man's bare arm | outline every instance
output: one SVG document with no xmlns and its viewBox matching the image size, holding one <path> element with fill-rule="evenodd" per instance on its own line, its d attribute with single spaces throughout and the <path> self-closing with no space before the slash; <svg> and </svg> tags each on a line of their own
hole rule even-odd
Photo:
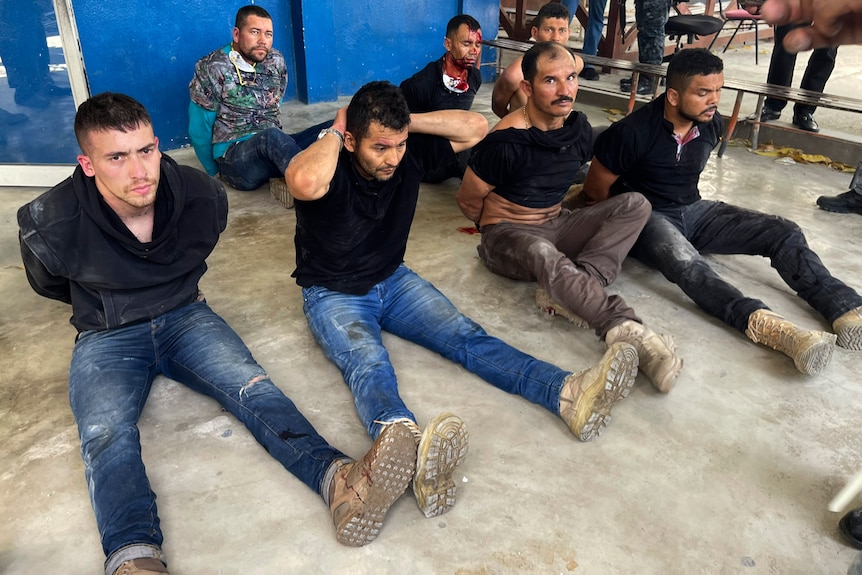
<svg viewBox="0 0 862 575">
<path fill-rule="evenodd" d="M 294 157 L 289 164 L 285 174 L 285 178 L 288 190 L 295 199 L 306 201 L 314 200 L 324 196 L 328 192 L 330 183 L 334 176 L 342 143 L 336 134 L 327 134 Z M 332 128 L 344 134 L 346 129 L 346 108 L 341 108 L 337 113 Z"/>
<path fill-rule="evenodd" d="M 480 221 L 484 205 L 484 201 L 486 196 L 493 191 L 494 187 L 478 177 L 472 169 L 468 167 L 462 179 L 461 185 L 456 195 L 456 201 L 463 214 L 471 221 L 477 223 Z"/>
<path fill-rule="evenodd" d="M 409 132 L 416 133 L 423 133 L 442 137 L 450 141 L 453 149 L 456 153 L 471 148 L 485 137 L 488 131 L 488 123 L 486 118 L 478 113 L 461 110 L 440 110 L 434 112 L 411 114 L 411 121 L 409 127 Z"/>
<path fill-rule="evenodd" d="M 811 26 L 795 29 L 788 33 L 784 40 L 784 45 L 787 50 L 794 53 L 805 50 L 845 44 L 862 44 L 862 0 L 767 0 L 761 8 L 761 14 L 769 24 L 779 25 L 810 22 Z"/>
<path fill-rule="evenodd" d="M 610 196 L 610 188 L 619 176 L 611 171 L 600 163 L 595 156 L 593 157 L 584 184 L 583 192 L 588 199 L 587 203 L 590 204 L 605 200 Z"/>
<path fill-rule="evenodd" d="M 498 117 L 502 118 L 515 108 L 522 106 L 526 103 L 526 97 L 521 90 L 520 85 L 523 78 L 520 66 L 521 57 L 507 67 L 501 74 L 496 81 L 492 93 L 492 110 Z"/>
</svg>

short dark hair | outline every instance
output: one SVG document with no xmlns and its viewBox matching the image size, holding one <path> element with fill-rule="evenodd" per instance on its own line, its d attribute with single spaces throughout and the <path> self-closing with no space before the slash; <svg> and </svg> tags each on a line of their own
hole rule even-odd
<svg viewBox="0 0 862 575">
<path fill-rule="evenodd" d="M 521 62 L 521 68 L 522 74 L 525 80 L 532 84 L 538 72 L 538 59 L 542 56 L 547 54 L 551 60 L 555 60 L 559 57 L 566 54 L 574 60 L 568 49 L 556 42 L 548 41 L 535 43 L 524 55 Z"/>
<path fill-rule="evenodd" d="M 457 32 L 461 25 L 466 24 L 471 31 L 477 31 L 481 30 L 479 22 L 472 16 L 465 14 L 461 14 L 455 16 L 449 20 L 446 29 L 446 37 L 450 38 Z"/>
<path fill-rule="evenodd" d="M 246 23 L 249 16 L 254 16 L 267 19 L 272 20 L 271 15 L 262 7 L 255 5 L 248 5 L 238 9 L 235 20 L 235 27 L 241 30 Z"/>
<path fill-rule="evenodd" d="M 568 8 L 560 2 L 550 2 L 543 5 L 539 10 L 533 21 L 533 26 L 540 27 L 544 20 L 554 18 L 565 19 L 568 23 L 570 19 L 570 13 Z"/>
<path fill-rule="evenodd" d="M 723 71 L 723 60 L 704 48 L 690 48 L 681 50 L 672 57 L 667 67 L 667 87 L 672 88 L 680 92 L 684 91 L 694 76 L 717 74 Z"/>
<path fill-rule="evenodd" d="M 352 98 L 348 106 L 346 114 L 346 129 L 352 134 L 355 139 L 360 140 L 365 136 L 371 123 L 375 121 L 388 128 L 400 131 L 410 124 L 410 113 L 407 103 L 398 87 L 387 81 L 374 81 L 366 84 L 359 89 Z"/>
<path fill-rule="evenodd" d="M 80 105 L 77 111 L 74 122 L 74 132 L 80 148 L 85 154 L 89 136 L 92 132 L 115 130 L 125 132 L 137 129 L 142 126 L 152 125 L 152 121 L 145 107 L 135 99 L 123 94 L 104 92 L 91 97 Z"/>
</svg>

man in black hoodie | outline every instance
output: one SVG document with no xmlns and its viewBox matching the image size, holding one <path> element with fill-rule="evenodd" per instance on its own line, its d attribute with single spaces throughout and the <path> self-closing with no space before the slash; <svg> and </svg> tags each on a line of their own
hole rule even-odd
<svg viewBox="0 0 862 575">
<path fill-rule="evenodd" d="M 137 424 L 155 376 L 160 373 L 214 399 L 250 429 L 253 435 L 284 467 L 320 495 L 330 507 L 340 543 L 357 547 L 373 540 L 390 505 L 403 493 L 414 472 L 416 443 L 405 425 L 390 425 L 358 463 L 328 444 L 269 378 L 234 331 L 209 308 L 198 287 L 206 262 L 227 222 L 227 197 L 221 183 L 190 167 L 180 166 L 159 152 L 150 117 L 142 105 L 126 95 L 102 93 L 83 103 L 75 116 L 75 133 L 82 152 L 73 176 L 18 210 L 21 252 L 30 284 L 38 294 L 72 304 L 72 323 L 78 330 L 69 376 L 70 404 L 79 429 L 86 477 L 106 559 L 104 573 L 167 573 L 155 500 L 144 469 Z"/>
<path fill-rule="evenodd" d="M 577 90 L 578 67 L 572 53 L 555 42 L 540 42 L 523 56 L 521 89 L 527 97 L 526 105 L 507 114 L 484 140 L 476 145 L 456 199 L 463 213 L 481 229 L 480 258 L 492 272 L 515 279 L 538 282 L 537 299 L 539 306 L 590 328 L 610 346 L 617 341 L 632 344 L 638 351 L 641 369 L 659 391 L 670 391 L 683 364 L 675 354 L 672 338 L 649 331 L 619 295 L 608 295 L 604 288 L 614 281 L 628 252 L 651 213 L 647 200 L 640 195 L 631 195 L 608 204 L 570 211 L 561 205 L 580 168 L 591 156 L 592 130 L 584 114 L 572 110 Z"/>
</svg>

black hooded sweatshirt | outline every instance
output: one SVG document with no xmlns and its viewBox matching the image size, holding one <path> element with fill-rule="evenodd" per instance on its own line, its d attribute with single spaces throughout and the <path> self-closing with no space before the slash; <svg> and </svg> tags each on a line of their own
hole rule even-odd
<svg viewBox="0 0 862 575">
<path fill-rule="evenodd" d="M 18 210 L 19 238 L 23 261 L 30 284 L 38 294 L 73 305 L 71 322 L 79 331 L 112 329 L 152 319 L 194 301 L 198 296 L 198 282 L 206 270 L 205 258 L 211 253 L 227 223 L 227 198 L 224 188 L 218 181 L 195 169 L 178 164 L 163 154 L 160 167 L 161 175 L 157 193 L 153 240 L 143 244 L 131 233 L 99 194 L 94 179 L 85 175 L 79 165 L 72 176 Z"/>
</svg>

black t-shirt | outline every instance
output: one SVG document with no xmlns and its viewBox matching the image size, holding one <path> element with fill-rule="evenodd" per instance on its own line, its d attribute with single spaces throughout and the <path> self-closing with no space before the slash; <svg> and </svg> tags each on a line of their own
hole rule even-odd
<svg viewBox="0 0 862 575">
<path fill-rule="evenodd" d="M 674 136 L 673 125 L 664 118 L 665 95 L 662 95 L 604 131 L 595 141 L 594 154 L 601 164 L 620 177 L 611 188 L 612 196 L 632 190 L 642 193 L 656 210 L 679 205 L 688 205 L 700 199 L 698 184 L 700 175 L 705 167 L 710 154 L 720 140 L 723 121 L 717 112 L 709 123 L 697 123 L 691 128 L 700 131 L 697 137 L 680 146 Z"/>
<path fill-rule="evenodd" d="M 339 292 L 361 295 L 392 274 L 403 261 L 407 240 L 414 215 L 421 177 L 439 158 L 454 155 L 450 142 L 443 138 L 421 134 L 409 134 L 406 154 L 392 177 L 384 182 L 367 180 L 356 171 L 352 154 L 345 149 L 341 150 L 336 171 L 327 194 L 315 201 L 295 201 L 296 219 L 295 247 L 297 269 L 292 273 L 301 287 L 322 286 Z"/>
<path fill-rule="evenodd" d="M 401 83 L 400 88 L 412 113 L 421 113 L 449 109 L 470 110 L 475 96 L 482 83 L 481 74 L 475 66 L 468 71 L 468 89 L 462 93 L 450 91 L 444 84 L 442 79 L 443 69 L 443 58 L 431 62 L 418 72 Z"/>
<path fill-rule="evenodd" d="M 535 127 L 528 129 L 509 128 L 490 132 L 474 149 L 469 165 L 480 179 L 495 187 L 494 192 L 504 198 L 519 205 L 534 208 L 546 208 L 560 203 L 564 198 L 580 167 L 591 158 L 592 130 L 584 114 L 573 111 L 559 130 L 543 131 Z"/>
</svg>

